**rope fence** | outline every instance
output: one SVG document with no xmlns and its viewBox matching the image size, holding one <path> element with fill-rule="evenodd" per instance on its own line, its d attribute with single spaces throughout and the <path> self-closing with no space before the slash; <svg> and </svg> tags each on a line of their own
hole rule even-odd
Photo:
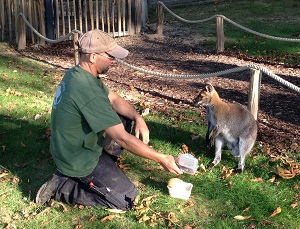
<svg viewBox="0 0 300 229">
<path fill-rule="evenodd" d="M 260 66 L 254 65 L 247 65 L 225 70 L 212 73 L 199 74 L 193 75 L 181 75 L 165 74 L 148 70 L 143 69 L 127 63 L 120 59 L 116 58 L 117 62 L 125 66 L 135 70 L 143 73 L 161 77 L 179 79 L 185 79 L 206 78 L 219 76 L 242 71 L 250 69 L 250 80 L 249 85 L 248 104 L 248 108 L 253 115 L 256 120 L 258 113 L 258 108 L 260 89 L 260 84 L 261 80 L 262 72 L 269 76 L 280 83 L 295 91 L 300 94 L 300 88 L 285 80 L 270 71 L 266 68 Z M 79 30 L 74 30 L 67 35 L 55 40 L 48 39 L 35 30 L 32 26 L 26 19 L 21 12 L 19 15 L 33 32 L 42 39 L 46 40 L 51 43 L 57 43 L 67 39 L 73 35 L 74 52 L 75 60 L 75 64 L 78 64 L 79 60 L 78 46 L 76 44 L 78 40 L 78 34 L 83 35 Z M 19 38 L 23 36 L 19 36 Z"/>
<path fill-rule="evenodd" d="M 205 19 L 199 20 L 188 20 L 183 18 L 179 16 L 173 12 L 167 7 L 166 8 L 165 4 L 159 1 L 158 3 L 157 1 L 157 22 L 156 31 L 157 35 L 162 36 L 163 32 L 163 27 L 164 9 L 177 19 L 183 22 L 193 24 L 206 22 L 216 18 L 217 44 L 217 53 L 220 53 L 224 51 L 224 27 L 223 22 L 224 20 L 237 27 L 245 31 L 264 38 L 275 40 L 289 42 L 300 42 L 300 39 L 288 38 L 278 37 L 265 34 L 252 30 L 246 27 L 239 24 L 228 18 L 223 15 L 215 15 Z"/>
</svg>

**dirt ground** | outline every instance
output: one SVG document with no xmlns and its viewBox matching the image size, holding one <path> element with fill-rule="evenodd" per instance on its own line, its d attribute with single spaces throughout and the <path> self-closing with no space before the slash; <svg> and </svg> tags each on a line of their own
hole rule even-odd
<svg viewBox="0 0 300 229">
<path fill-rule="evenodd" d="M 188 30 L 182 30 L 175 27 L 171 28 L 165 28 L 163 37 L 158 37 L 150 30 L 138 36 L 116 38 L 118 43 L 131 52 L 125 61 L 137 67 L 161 73 L 188 75 L 193 74 L 212 73 L 240 66 L 253 64 L 264 67 L 293 84 L 300 87 L 300 65 L 295 67 L 286 67 L 281 63 L 271 63 L 266 60 L 255 60 L 243 56 L 243 58 L 232 53 L 225 53 L 221 55 L 216 55 L 214 50 L 205 50 L 202 45 L 204 38 Z M 198 110 L 205 120 L 205 109 L 194 107 L 192 100 L 204 86 L 204 82 L 208 80 L 215 86 L 221 98 L 233 102 L 237 102 L 247 106 L 250 70 L 232 73 L 223 76 L 206 79 L 171 79 L 142 73 L 120 64 L 112 66 L 108 75 L 102 79 L 112 90 L 120 92 L 130 101 L 136 103 L 142 101 L 146 102 L 150 108 L 150 112 L 162 111 L 169 107 L 177 109 L 189 109 Z M 258 139 L 265 148 L 265 153 L 277 155 L 291 150 L 299 155 L 300 149 L 300 95 L 296 92 L 279 83 L 267 75 L 263 74 L 261 87 L 258 120 L 259 131 Z M 51 64 L 61 73 L 74 65 L 74 54 L 71 40 L 63 43 L 42 47 L 34 45 L 21 52 L 22 55 L 41 60 Z"/>
</svg>

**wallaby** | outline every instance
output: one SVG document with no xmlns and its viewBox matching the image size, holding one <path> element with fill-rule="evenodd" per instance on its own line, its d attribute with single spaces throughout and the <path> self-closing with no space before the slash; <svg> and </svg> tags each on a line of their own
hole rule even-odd
<svg viewBox="0 0 300 229">
<path fill-rule="evenodd" d="M 205 89 L 200 92 L 198 96 L 194 99 L 195 105 L 202 105 L 206 106 L 206 115 L 208 126 L 206 137 L 206 143 L 211 145 L 215 144 L 215 156 L 213 161 L 211 164 L 212 167 L 218 164 L 221 160 L 221 155 L 223 146 L 227 146 L 228 149 L 230 149 L 233 156 L 238 156 L 239 160 L 237 170 L 241 172 L 244 170 L 246 154 L 249 154 L 255 142 L 257 135 L 257 123 L 250 111 L 248 110 L 240 104 L 226 102 L 221 100 L 215 88 L 210 84 L 206 84 Z"/>
</svg>

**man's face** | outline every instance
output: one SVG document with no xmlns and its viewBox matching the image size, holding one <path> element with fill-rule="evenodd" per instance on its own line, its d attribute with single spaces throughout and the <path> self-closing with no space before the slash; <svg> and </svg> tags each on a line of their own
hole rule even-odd
<svg viewBox="0 0 300 229">
<path fill-rule="evenodd" d="M 106 74 L 108 71 L 111 64 L 116 62 L 114 57 L 113 57 L 106 53 L 102 53 L 100 54 L 94 54 L 96 55 L 96 59 L 95 63 L 98 74 Z"/>
</svg>

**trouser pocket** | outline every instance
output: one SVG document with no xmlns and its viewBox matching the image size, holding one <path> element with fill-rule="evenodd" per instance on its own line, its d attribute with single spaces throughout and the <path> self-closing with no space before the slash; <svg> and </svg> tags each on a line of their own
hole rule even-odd
<svg viewBox="0 0 300 229">
<path fill-rule="evenodd" d="M 99 187 L 93 184 L 95 183 L 91 182 L 89 184 L 90 189 L 96 193 L 104 198 L 118 209 L 128 209 L 131 207 L 133 200 L 131 200 L 124 195 L 119 193 L 114 190 L 107 187 Z"/>
</svg>

